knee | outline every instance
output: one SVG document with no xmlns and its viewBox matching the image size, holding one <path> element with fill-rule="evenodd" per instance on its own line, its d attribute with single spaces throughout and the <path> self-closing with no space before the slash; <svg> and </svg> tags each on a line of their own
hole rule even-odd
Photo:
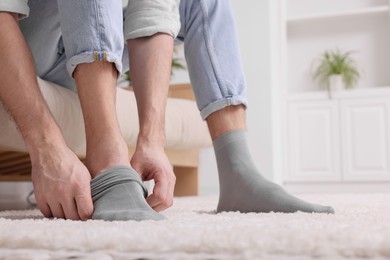
<svg viewBox="0 0 390 260">
<path fill-rule="evenodd" d="M 231 8 L 230 1 L 212 0 L 188 0 L 180 2 L 180 18 L 182 29 L 186 34 L 193 27 L 198 27 L 200 23 L 213 23 L 216 21 L 220 21 L 228 19 L 232 16 L 232 12 Z"/>
<path fill-rule="evenodd" d="M 124 32 L 126 40 L 142 37 L 151 36 L 157 33 L 164 33 L 170 35 L 175 38 L 176 37 L 180 27 L 179 14 L 179 6 L 177 0 L 144 1 L 140 0 L 136 1 L 129 1 L 125 13 L 125 17 Z"/>
</svg>

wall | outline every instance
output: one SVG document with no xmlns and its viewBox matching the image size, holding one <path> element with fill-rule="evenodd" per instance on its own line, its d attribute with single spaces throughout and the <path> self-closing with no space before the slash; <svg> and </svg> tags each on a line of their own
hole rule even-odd
<svg viewBox="0 0 390 260">
<path fill-rule="evenodd" d="M 324 51 L 337 49 L 343 52 L 351 52 L 351 57 L 354 61 L 360 75 L 356 88 L 368 88 L 390 86 L 390 76 L 388 72 L 390 67 L 390 55 L 388 46 L 390 45 L 388 0 L 345 0 L 341 1 L 333 0 L 287 0 L 287 40 L 288 92 L 293 93 L 324 90 L 324 86 L 320 85 L 317 80 L 313 80 L 313 75 L 320 62 L 321 57 Z"/>
<path fill-rule="evenodd" d="M 233 0 L 232 3 L 236 17 L 241 51 L 245 74 L 247 79 L 249 106 L 247 115 L 250 146 L 251 152 L 256 165 L 264 176 L 277 182 L 281 182 L 280 144 L 279 121 L 280 123 L 279 86 L 279 72 L 281 69 L 279 47 L 280 42 L 279 35 L 279 17 L 281 9 L 280 1 L 274 0 L 250 1 L 250 4 L 244 4 L 238 0 Z"/>
</svg>

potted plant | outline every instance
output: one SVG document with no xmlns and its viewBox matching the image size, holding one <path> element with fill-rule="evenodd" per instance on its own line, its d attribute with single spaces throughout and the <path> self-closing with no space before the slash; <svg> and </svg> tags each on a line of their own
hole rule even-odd
<svg viewBox="0 0 390 260">
<path fill-rule="evenodd" d="M 320 62 L 318 66 L 315 70 L 313 75 L 313 79 L 318 81 L 320 85 L 327 88 L 330 99 L 331 97 L 331 90 L 335 91 L 339 90 L 343 88 L 351 88 L 357 85 L 360 74 L 356 66 L 355 61 L 351 57 L 352 52 L 347 52 L 343 53 L 338 50 L 330 51 L 325 51 L 320 58 Z"/>
</svg>

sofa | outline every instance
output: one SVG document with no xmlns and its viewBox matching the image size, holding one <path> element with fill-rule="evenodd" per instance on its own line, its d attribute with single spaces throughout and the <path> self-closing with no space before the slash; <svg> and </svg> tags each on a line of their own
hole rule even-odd
<svg viewBox="0 0 390 260">
<path fill-rule="evenodd" d="M 183 84 L 170 86 L 166 115 L 166 152 L 176 174 L 177 182 L 175 189 L 175 196 L 198 195 L 198 175 L 199 153 L 200 149 L 211 145 L 211 140 L 209 136 L 206 123 L 201 118 L 193 98 L 190 84 Z M 38 78 L 38 84 L 52 114 L 60 128 L 69 147 L 78 155 L 81 160 L 85 159 L 86 144 L 84 126 L 81 108 L 77 94 L 56 84 Z M 0 105 L 0 181 L 31 181 L 31 163 L 21 135 L 11 117 L 4 107 Z M 129 148 L 129 158 L 133 154 L 139 127 L 136 102 L 134 94 L 130 89 L 117 88 L 117 114 L 123 136 Z"/>
</svg>

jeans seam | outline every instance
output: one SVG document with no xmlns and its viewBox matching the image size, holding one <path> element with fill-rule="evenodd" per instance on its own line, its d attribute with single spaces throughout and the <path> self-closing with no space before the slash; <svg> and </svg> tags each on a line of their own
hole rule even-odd
<svg viewBox="0 0 390 260">
<path fill-rule="evenodd" d="M 98 39 L 99 47 L 98 49 L 101 50 L 102 48 L 101 37 L 102 39 L 101 25 L 99 17 L 100 17 L 100 12 L 99 7 L 97 1 L 98 0 L 94 0 L 95 8 L 96 10 L 95 15 L 96 27 Z M 100 54 L 98 51 L 94 51 L 94 59 L 95 61 L 99 61 L 100 59 Z"/>
<path fill-rule="evenodd" d="M 199 1 L 202 12 L 203 20 L 204 34 L 207 51 L 210 58 L 211 64 L 213 68 L 219 88 L 221 92 L 223 97 L 227 96 L 228 94 L 227 87 L 226 87 L 220 74 L 218 63 L 213 50 L 214 50 L 212 45 L 210 32 L 209 29 L 209 19 L 207 9 L 205 4 L 203 0 Z"/>
</svg>

